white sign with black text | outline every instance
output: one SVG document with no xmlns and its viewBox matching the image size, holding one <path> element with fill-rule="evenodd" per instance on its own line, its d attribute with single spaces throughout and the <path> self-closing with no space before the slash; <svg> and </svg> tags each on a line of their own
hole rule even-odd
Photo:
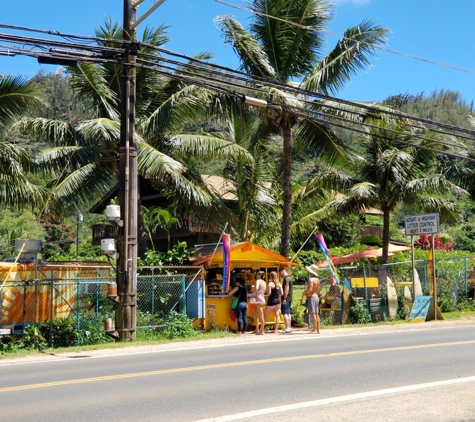
<svg viewBox="0 0 475 422">
<path fill-rule="evenodd" d="M 438 233 L 439 229 L 439 217 L 438 213 L 430 213 L 432 214 L 427 214 L 411 215 L 405 216 L 405 235 L 408 236 L 426 234 L 433 234 Z"/>
</svg>

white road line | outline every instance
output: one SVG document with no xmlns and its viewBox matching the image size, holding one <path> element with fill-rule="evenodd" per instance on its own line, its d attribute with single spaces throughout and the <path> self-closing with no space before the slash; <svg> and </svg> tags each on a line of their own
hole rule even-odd
<svg viewBox="0 0 475 422">
<path fill-rule="evenodd" d="M 360 399 L 364 399 L 386 395 L 408 392 L 449 385 L 460 384 L 468 382 L 475 382 L 475 376 L 473 377 L 459 378 L 451 380 L 442 381 L 411 385 L 402 387 L 372 391 L 368 392 L 342 396 L 306 402 L 269 408 L 223 416 L 199 420 L 193 422 L 225 422 L 246 419 L 258 416 L 267 415 L 283 412 L 303 409 L 306 408 L 320 406 L 354 400 Z"/>
</svg>

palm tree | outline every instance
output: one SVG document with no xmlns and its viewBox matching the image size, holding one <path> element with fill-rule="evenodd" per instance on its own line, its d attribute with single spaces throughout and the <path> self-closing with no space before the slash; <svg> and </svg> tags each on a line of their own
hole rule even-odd
<svg viewBox="0 0 475 422">
<path fill-rule="evenodd" d="M 272 160 L 273 152 L 262 139 L 262 128 L 261 121 L 255 118 L 254 114 L 246 110 L 240 113 L 228 116 L 227 122 L 226 139 L 245 148 L 254 157 L 252 162 L 243 157 L 232 157 L 227 160 L 223 173 L 226 183 L 224 191 L 225 195 L 231 195 L 237 199 L 229 206 L 233 217 L 230 225 L 238 239 L 242 241 L 254 241 L 258 240 L 262 243 L 266 243 L 266 239 L 280 215 L 274 193 L 276 173 Z M 271 240 L 275 240 L 274 235 Z"/>
<path fill-rule="evenodd" d="M 75 124 L 61 121 L 38 118 L 23 119 L 18 125 L 23 131 L 39 139 L 49 141 L 54 147 L 41 152 L 39 156 L 40 162 L 54 173 L 55 179 L 52 187 L 58 201 L 74 209 L 92 199 L 102 196 L 117 183 L 118 150 L 117 146 L 120 135 L 119 111 L 120 107 L 120 81 L 122 69 L 120 65 L 83 63 L 76 67 L 68 69 L 71 84 L 76 94 L 91 103 L 95 114 L 91 119 Z M 197 153 L 203 157 L 208 156 L 225 157 L 240 155 L 252 159 L 245 149 L 224 139 L 201 133 L 180 133 L 186 122 L 207 111 L 211 94 L 201 89 L 158 74 L 150 70 L 139 68 L 137 72 L 136 138 L 138 146 L 138 170 L 140 175 L 152 182 L 154 186 L 189 206 L 202 207 L 209 206 L 213 198 L 200 176 L 188 166 L 188 157 Z M 146 28 L 143 37 L 144 46 L 140 51 L 152 54 L 158 54 L 147 45 L 159 46 L 168 40 L 163 26 L 156 29 Z M 107 22 L 95 32 L 100 39 L 120 39 L 123 31 L 118 24 Z M 209 58 L 210 54 L 202 53 L 199 58 Z M 110 41 L 102 41 L 106 46 Z"/>
<path fill-rule="evenodd" d="M 153 207 L 149 209 L 142 207 L 142 214 L 144 221 L 144 225 L 148 235 L 150 241 L 152 245 L 152 249 L 155 250 L 153 243 L 153 239 L 152 234 L 155 233 L 158 226 L 167 232 L 168 244 L 168 249 L 170 249 L 170 230 L 175 226 L 181 227 L 181 222 L 180 218 L 176 214 L 176 210 L 173 205 L 165 209 L 158 207 Z"/>
<path fill-rule="evenodd" d="M 367 21 L 346 30 L 344 36 L 327 56 L 319 59 L 323 44 L 323 36 L 332 11 L 330 4 L 322 0 L 254 0 L 251 5 L 254 20 L 248 33 L 231 15 L 216 18 L 227 42 L 231 43 L 239 57 L 242 69 L 250 74 L 286 84 L 298 81 L 301 88 L 323 94 L 334 93 L 344 86 L 357 71 L 368 67 L 369 57 L 375 55 L 375 49 L 384 43 L 388 30 Z M 264 95 L 269 102 L 280 105 L 271 109 L 266 117 L 281 129 L 283 144 L 283 153 L 282 160 L 283 206 L 282 229 L 280 251 L 282 255 L 289 257 L 292 198 L 292 139 L 294 130 L 313 151 L 329 161 L 344 156 L 333 133 L 327 126 L 307 118 L 300 120 L 298 116 L 291 108 L 295 106 L 303 108 L 304 104 L 298 98 L 284 93 L 277 88 L 271 88 Z"/>
<path fill-rule="evenodd" d="M 27 205 L 31 207 L 42 202 L 46 193 L 44 189 L 32 183 L 27 174 L 35 168 L 35 163 L 31 152 L 22 146 L 15 143 L 3 141 L 0 145 L 0 204 L 7 206 L 20 206 Z M 40 94 L 33 83 L 20 76 L 0 76 L 0 127 L 3 133 L 7 133 L 9 125 L 20 116 L 29 112 L 29 110 L 42 102 Z"/>
<path fill-rule="evenodd" d="M 361 157 L 355 165 L 356 177 L 340 172 L 329 172 L 328 179 L 335 188 L 339 187 L 345 195 L 342 199 L 333 200 L 308 218 L 314 217 L 327 218 L 363 212 L 365 208 L 373 207 L 383 212 L 383 248 L 382 263 L 387 264 L 391 215 L 396 211 L 398 206 L 403 205 L 414 212 L 438 212 L 442 222 L 456 221 L 460 220 L 461 214 L 454 200 L 468 194 L 465 190 L 449 181 L 444 170 L 435 168 L 431 171 L 426 165 L 435 159 L 435 151 L 441 147 L 436 136 L 426 135 L 423 140 L 411 139 L 407 134 L 408 128 L 400 121 L 396 126 L 384 121 L 374 121 L 373 125 L 378 127 L 372 129 L 370 134 L 361 140 Z M 424 149 L 425 146 L 433 150 Z"/>
</svg>

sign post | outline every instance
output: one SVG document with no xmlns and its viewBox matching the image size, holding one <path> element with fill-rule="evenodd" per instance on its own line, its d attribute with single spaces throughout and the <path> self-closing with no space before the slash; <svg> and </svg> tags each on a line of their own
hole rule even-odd
<svg viewBox="0 0 475 422">
<path fill-rule="evenodd" d="M 405 216 L 405 236 L 411 236 L 412 258 L 412 274 L 413 294 L 414 298 L 413 307 L 415 302 L 415 272 L 413 235 L 432 235 L 432 239 L 431 246 L 432 250 L 433 288 L 433 300 L 435 308 L 433 309 L 437 309 L 436 279 L 435 262 L 434 239 L 434 235 L 438 233 L 439 229 L 439 217 L 438 213 L 427 214 L 409 215 Z M 434 311 L 435 319 L 437 319 L 437 312 Z"/>
</svg>

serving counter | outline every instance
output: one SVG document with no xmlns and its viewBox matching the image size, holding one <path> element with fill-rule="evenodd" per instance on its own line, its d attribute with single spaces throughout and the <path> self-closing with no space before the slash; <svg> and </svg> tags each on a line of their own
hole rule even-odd
<svg viewBox="0 0 475 422">
<path fill-rule="evenodd" d="M 216 295 L 206 295 L 205 326 L 205 330 L 214 329 L 229 329 L 233 331 L 237 331 L 237 321 L 235 317 L 232 317 L 231 308 L 231 303 L 236 297 L 222 294 Z M 248 293 L 248 309 L 247 313 L 248 325 L 248 330 L 255 328 L 255 321 L 254 321 L 252 305 L 249 304 L 249 300 L 252 295 Z M 275 315 L 273 310 L 269 315 L 266 325 L 275 325 Z M 281 314 L 280 320 L 283 325 L 283 318 Z M 264 305 L 263 309 L 265 313 L 266 308 Z"/>
</svg>

